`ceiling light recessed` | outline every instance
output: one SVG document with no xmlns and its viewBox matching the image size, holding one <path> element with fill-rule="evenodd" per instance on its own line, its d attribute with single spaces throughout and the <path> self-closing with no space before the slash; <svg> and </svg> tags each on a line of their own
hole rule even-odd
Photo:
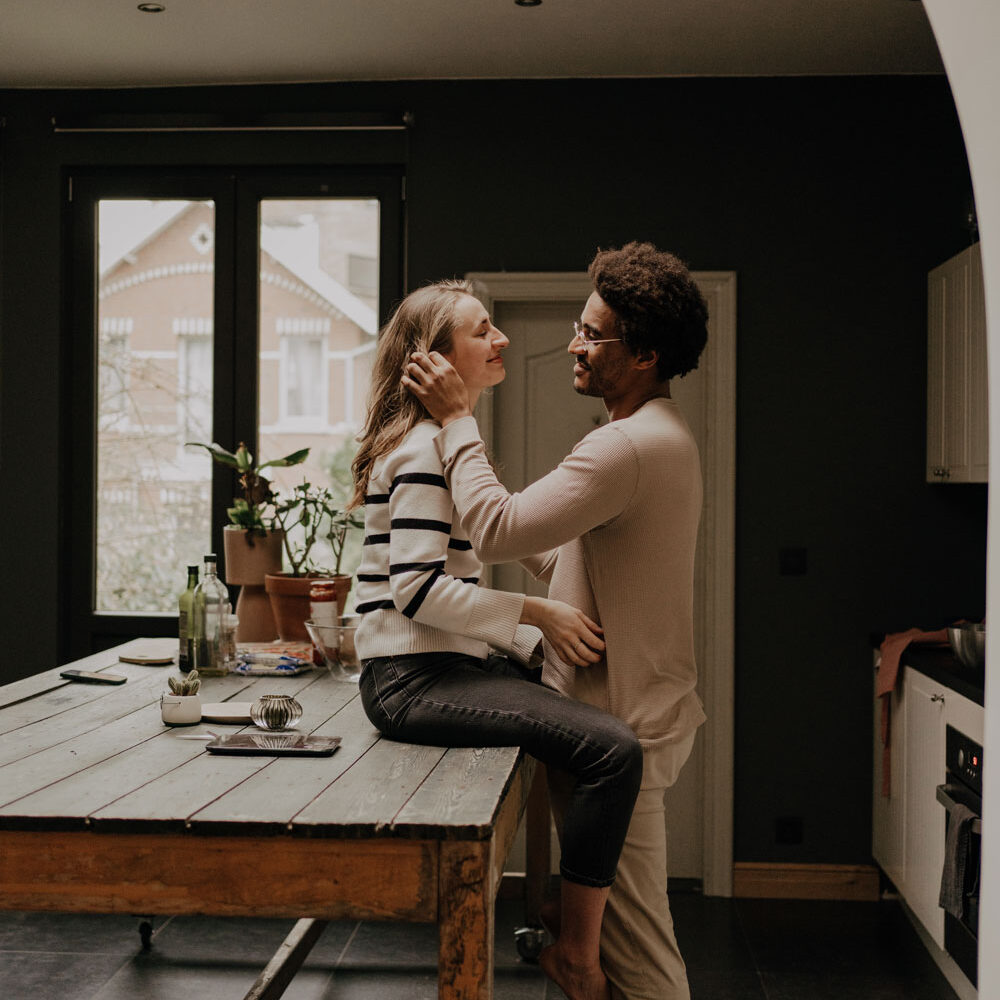
<svg viewBox="0 0 1000 1000">
<path fill-rule="evenodd" d="M 142 12 L 149 13 L 159 13 L 164 12 L 166 8 L 163 4 L 152 2 L 144 2 L 137 5 L 137 9 Z"/>
<path fill-rule="evenodd" d="M 515 4 L 524 7 L 535 7 L 541 5 L 542 0 L 514 0 Z"/>
</svg>

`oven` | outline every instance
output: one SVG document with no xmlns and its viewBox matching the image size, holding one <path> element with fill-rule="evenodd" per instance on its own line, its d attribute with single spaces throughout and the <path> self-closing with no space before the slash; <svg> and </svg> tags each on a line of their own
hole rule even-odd
<svg viewBox="0 0 1000 1000">
<path fill-rule="evenodd" d="M 937 799 L 946 809 L 946 833 L 950 828 L 957 804 L 965 805 L 974 815 L 969 826 L 968 850 L 965 859 L 965 874 L 961 894 L 960 915 L 953 915 L 946 907 L 944 915 L 945 924 L 944 929 L 945 949 L 973 985 L 977 985 L 979 901 L 981 860 L 982 775 L 983 759 L 982 747 L 949 724 L 946 729 L 946 782 L 937 788 Z"/>
</svg>

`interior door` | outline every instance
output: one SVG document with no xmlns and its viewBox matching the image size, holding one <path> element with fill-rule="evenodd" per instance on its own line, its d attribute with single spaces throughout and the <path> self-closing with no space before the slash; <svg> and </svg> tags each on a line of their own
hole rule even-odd
<svg viewBox="0 0 1000 1000">
<path fill-rule="evenodd" d="M 572 321 L 578 319 L 586 296 L 577 301 L 497 301 L 494 306 L 494 322 L 511 340 L 504 357 L 509 377 L 494 391 L 493 404 L 494 451 L 502 482 L 514 492 L 551 471 L 583 436 L 608 419 L 602 399 L 577 395 L 572 388 L 572 356 L 566 351 L 573 332 Z M 672 878 L 701 880 L 703 872 L 703 729 L 697 737 L 694 750 L 676 785 L 667 792 L 668 870 Z M 681 404 L 701 449 L 705 449 L 704 380 L 697 370 L 672 385 L 672 391 Z M 494 568 L 494 587 L 544 596 L 546 590 L 516 565 L 505 565 Z M 696 595 L 704 592 L 704 528 L 699 537 L 695 584 Z M 704 663 L 704 615 L 696 615 L 695 648 L 699 663 Z"/>
</svg>

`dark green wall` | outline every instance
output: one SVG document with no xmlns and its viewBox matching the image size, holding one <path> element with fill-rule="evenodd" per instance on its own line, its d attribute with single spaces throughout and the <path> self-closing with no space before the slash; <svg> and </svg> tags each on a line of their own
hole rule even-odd
<svg viewBox="0 0 1000 1000">
<path fill-rule="evenodd" d="M 73 373 L 61 365 L 61 177 L 66 166 L 116 161 L 137 164 L 376 162 L 401 155 L 391 143 L 327 136 L 104 137 L 52 136 L 49 117 L 67 112 L 409 110 L 416 115 L 406 151 L 409 285 L 471 270 L 581 270 L 596 248 L 640 237 L 677 251 L 695 268 L 738 272 L 738 401 L 736 712 L 736 860 L 860 862 L 870 860 L 871 632 L 983 614 L 986 488 L 924 484 L 926 271 L 967 244 L 971 187 L 954 107 L 944 77 L 750 80 L 463 82 L 111 92 L 0 92 L 3 168 L 0 225 L 0 521 L 3 525 L 5 679 L 53 666 L 59 656 L 59 523 L 73 500 L 73 483 L 60 475 L 60 438 L 67 416 L 61 402 Z M 782 546 L 806 549 L 808 572 L 799 576 L 780 576 L 777 555 Z M 775 844 L 775 817 L 802 818 L 802 845 Z"/>
</svg>

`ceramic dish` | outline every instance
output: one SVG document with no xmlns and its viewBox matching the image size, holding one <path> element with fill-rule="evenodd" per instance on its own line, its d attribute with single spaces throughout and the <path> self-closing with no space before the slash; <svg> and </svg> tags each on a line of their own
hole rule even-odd
<svg viewBox="0 0 1000 1000">
<path fill-rule="evenodd" d="M 201 716 L 202 721 L 237 724 L 251 724 L 250 712 L 251 702 L 225 702 L 223 703 L 208 703 L 202 705 Z"/>
</svg>

